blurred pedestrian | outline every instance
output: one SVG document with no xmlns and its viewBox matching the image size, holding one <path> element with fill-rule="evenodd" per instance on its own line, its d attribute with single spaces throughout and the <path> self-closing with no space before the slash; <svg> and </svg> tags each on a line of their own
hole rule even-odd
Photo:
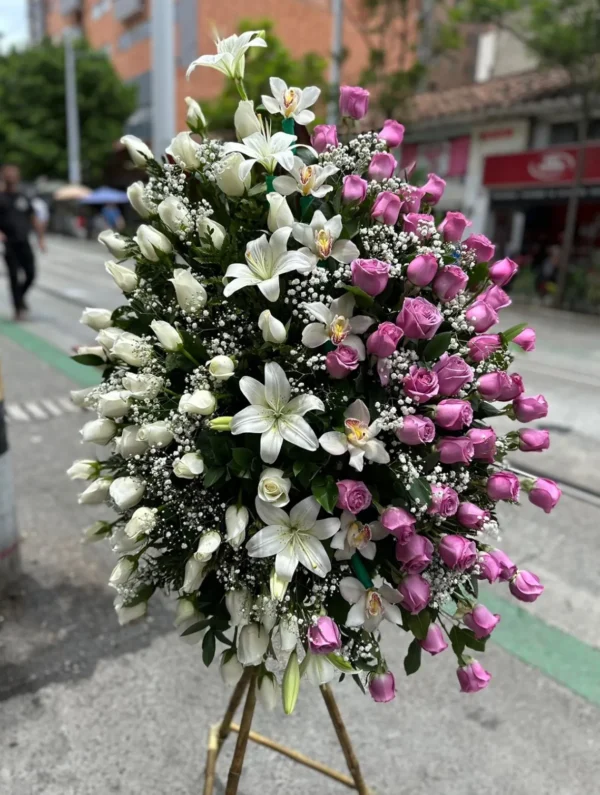
<svg viewBox="0 0 600 795">
<path fill-rule="evenodd" d="M 102 216 L 108 227 L 110 229 L 117 232 L 122 231 L 125 225 L 123 216 L 116 204 L 106 204 L 102 210 Z"/>
</svg>

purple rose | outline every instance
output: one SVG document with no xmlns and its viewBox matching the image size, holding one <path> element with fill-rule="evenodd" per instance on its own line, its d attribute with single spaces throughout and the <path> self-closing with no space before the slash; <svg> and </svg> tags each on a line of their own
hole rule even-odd
<svg viewBox="0 0 600 795">
<path fill-rule="evenodd" d="M 378 194 L 371 211 L 371 217 L 380 222 L 392 226 L 397 222 L 402 204 L 402 201 L 398 195 L 389 191 L 383 191 Z"/>
<path fill-rule="evenodd" d="M 381 182 L 392 177 L 397 166 L 397 161 L 390 152 L 381 152 L 373 155 L 368 168 L 368 178 L 376 181 Z"/>
<path fill-rule="evenodd" d="M 418 415 L 408 415 L 402 419 L 402 427 L 396 429 L 395 433 L 398 439 L 405 444 L 413 446 L 432 442 L 435 437 L 435 427 L 431 419 Z"/>
<path fill-rule="evenodd" d="M 444 352 L 433 368 L 438 377 L 440 394 L 450 396 L 455 394 L 466 384 L 472 381 L 474 375 L 473 370 L 464 360 L 459 354 L 450 355 Z"/>
<path fill-rule="evenodd" d="M 416 365 L 412 365 L 403 380 L 403 387 L 405 394 L 418 404 L 424 403 L 439 393 L 439 387 L 437 375 L 432 371 L 425 368 L 420 368 Z"/>
<path fill-rule="evenodd" d="M 464 571 L 472 568 L 475 564 L 477 560 L 477 550 L 474 542 L 467 539 L 459 535 L 447 535 L 443 537 L 438 546 L 438 552 L 443 562 L 449 569 Z"/>
<path fill-rule="evenodd" d="M 424 536 L 414 534 L 404 543 L 398 541 L 396 545 L 396 557 L 398 561 L 402 563 L 403 570 L 409 573 L 421 573 L 431 562 L 434 548 L 432 542 Z"/>
<path fill-rule="evenodd" d="M 439 270 L 433 282 L 433 290 L 435 294 L 440 300 L 445 302 L 453 300 L 456 296 L 463 292 L 468 282 L 468 277 L 464 270 L 456 265 L 449 265 Z"/>
<path fill-rule="evenodd" d="M 403 141 L 405 130 L 405 126 L 396 121 L 388 119 L 384 123 L 383 127 L 378 136 L 381 139 L 385 141 L 390 148 L 398 147 Z"/>
<path fill-rule="evenodd" d="M 444 219 L 439 226 L 438 229 L 442 234 L 446 242 L 459 242 L 465 230 L 471 223 L 462 213 L 449 211 L 446 215 Z"/>
<path fill-rule="evenodd" d="M 471 405 L 468 401 L 457 399 L 446 399 L 439 402 L 434 409 L 435 415 L 435 422 L 441 429 L 448 430 L 457 431 L 466 426 L 470 426 L 473 420 L 473 411 Z"/>
<path fill-rule="evenodd" d="M 342 645 L 342 641 L 340 631 L 336 623 L 328 616 L 320 616 L 315 624 L 311 626 L 308 632 L 308 638 L 310 650 L 313 654 L 329 654 L 339 651 Z"/>
<path fill-rule="evenodd" d="M 544 592 L 544 587 L 537 576 L 530 572 L 523 570 L 519 570 L 509 583 L 509 589 L 512 595 L 521 601 L 528 602 L 533 602 Z"/>
<path fill-rule="evenodd" d="M 432 231 L 432 225 L 434 220 L 433 215 L 413 212 L 410 212 L 404 216 L 403 228 L 406 233 L 413 233 L 422 240 L 430 236 Z"/>
<path fill-rule="evenodd" d="M 477 384 L 477 388 L 481 396 L 486 400 L 494 401 L 499 399 L 501 394 L 505 393 L 514 387 L 509 375 L 503 371 L 496 371 L 485 374 L 478 379 Z"/>
<path fill-rule="evenodd" d="M 553 480 L 542 478 L 537 478 L 534 485 L 529 492 L 528 496 L 531 503 L 543 509 L 545 513 L 550 513 L 557 504 L 562 494 L 561 490 Z"/>
<path fill-rule="evenodd" d="M 469 464 L 472 460 L 474 456 L 474 447 L 472 441 L 467 437 L 444 437 L 439 440 L 437 447 L 441 462 L 445 464 L 452 464 L 456 463 Z"/>
<path fill-rule="evenodd" d="M 330 377 L 337 380 L 342 379 L 348 376 L 350 372 L 357 369 L 359 365 L 359 355 L 355 348 L 345 345 L 339 345 L 335 350 L 327 353 L 325 360 L 326 367 Z"/>
<path fill-rule="evenodd" d="M 432 501 L 427 513 L 434 515 L 439 515 L 443 517 L 448 517 L 456 514 L 459 506 L 459 500 L 457 492 L 451 487 L 438 484 L 432 487 Z"/>
<path fill-rule="evenodd" d="M 471 360 L 478 363 L 488 358 L 502 348 L 502 343 L 499 334 L 484 334 L 471 338 L 468 342 L 469 351 Z"/>
<path fill-rule="evenodd" d="M 407 185 L 401 192 L 401 194 L 404 200 L 404 213 L 418 213 L 423 196 L 423 189 L 416 186 Z"/>
<path fill-rule="evenodd" d="M 481 639 L 489 636 L 500 620 L 500 615 L 491 613 L 485 605 L 479 604 L 474 607 L 472 611 L 464 616 L 463 621 L 466 626 L 473 631 L 476 638 Z"/>
<path fill-rule="evenodd" d="M 437 624 L 431 624 L 428 629 L 426 639 L 418 641 L 421 648 L 433 656 L 442 652 L 449 647 L 448 646 L 441 629 Z"/>
<path fill-rule="evenodd" d="M 389 671 L 384 673 L 370 674 L 368 684 L 369 693 L 375 702 L 386 703 L 394 699 L 396 691 L 395 686 L 395 680 L 393 674 Z"/>
<path fill-rule="evenodd" d="M 438 270 L 438 262 L 436 258 L 433 254 L 423 254 L 414 258 L 409 264 L 407 270 L 407 277 L 410 282 L 417 286 L 426 286 L 432 281 Z"/>
<path fill-rule="evenodd" d="M 352 284 L 358 287 L 371 296 L 376 296 L 383 292 L 388 284 L 390 265 L 377 259 L 356 259 L 351 264 Z"/>
<path fill-rule="evenodd" d="M 520 396 L 514 399 L 512 405 L 516 419 L 521 422 L 528 422 L 546 417 L 548 412 L 548 405 L 546 399 L 541 395 L 530 397 L 526 397 Z"/>
<path fill-rule="evenodd" d="M 517 573 L 517 567 L 507 555 L 501 549 L 493 549 L 489 554 L 497 564 L 499 569 L 499 579 L 503 581 L 508 581 Z"/>
<path fill-rule="evenodd" d="M 519 439 L 519 450 L 526 452 L 540 452 L 549 448 L 550 444 L 550 436 L 548 431 L 531 429 L 521 429 L 518 431 Z"/>
<path fill-rule="evenodd" d="M 428 181 L 422 187 L 424 194 L 423 198 L 429 205 L 435 205 L 442 198 L 446 185 L 446 181 L 434 173 L 428 173 Z"/>
<path fill-rule="evenodd" d="M 502 384 L 500 390 L 497 400 L 504 401 L 512 400 L 522 394 L 524 390 L 524 386 L 522 378 L 519 374 L 515 373 L 513 374 L 508 374 L 508 381 Z"/>
<path fill-rule="evenodd" d="M 380 357 L 389 357 L 396 349 L 397 345 L 403 334 L 403 330 L 395 324 L 387 321 L 380 324 L 376 330 L 367 338 L 367 353 Z"/>
<path fill-rule="evenodd" d="M 336 506 L 341 509 L 346 510 L 356 515 L 370 506 L 372 498 L 370 492 L 364 482 L 350 479 L 347 479 L 337 482 L 338 492 L 338 500 Z"/>
<path fill-rule="evenodd" d="M 347 204 L 352 203 L 360 203 L 364 201 L 366 197 L 368 186 L 367 181 L 357 175 L 349 175 L 344 177 L 342 191 L 342 201 Z"/>
<path fill-rule="evenodd" d="M 457 520 L 462 526 L 472 530 L 481 530 L 483 526 L 490 518 L 490 513 L 471 502 L 461 502 L 457 511 Z"/>
<path fill-rule="evenodd" d="M 311 137 L 311 145 L 319 154 L 325 151 L 328 146 L 337 147 L 339 143 L 337 133 L 337 129 L 335 125 L 329 125 L 321 124 L 314 127 Z"/>
<path fill-rule="evenodd" d="M 477 262 L 487 262 L 494 256 L 495 246 L 487 237 L 481 234 L 472 234 L 464 241 L 465 245 L 475 253 Z"/>
<path fill-rule="evenodd" d="M 457 675 L 461 691 L 465 693 L 474 693 L 484 689 L 487 687 L 492 677 L 483 667 L 479 662 L 475 661 L 457 669 Z"/>
<path fill-rule="evenodd" d="M 519 267 L 517 263 L 507 257 L 494 263 L 489 267 L 488 274 L 491 281 L 500 287 L 505 286 L 514 276 L 518 271 Z"/>
<path fill-rule="evenodd" d="M 496 443 L 497 437 L 495 431 L 491 428 L 472 428 L 466 433 L 473 443 L 475 453 L 474 454 L 474 459 L 484 461 L 490 464 L 494 462 L 496 449 Z"/>
<path fill-rule="evenodd" d="M 489 554 L 484 552 L 480 555 L 479 562 L 480 573 L 478 575 L 478 579 L 482 580 L 485 579 L 491 584 L 497 581 L 500 575 L 500 567 L 496 560 Z"/>
<path fill-rule="evenodd" d="M 429 584 L 423 577 L 418 574 L 408 574 L 399 585 L 398 589 L 403 598 L 401 603 L 404 608 L 414 615 L 422 611 L 428 604 L 430 597 L 430 588 Z"/>
<path fill-rule="evenodd" d="M 511 341 L 520 346 L 524 351 L 529 352 L 535 350 L 536 336 L 535 330 L 531 327 L 527 327 Z"/>
<path fill-rule="evenodd" d="M 512 501 L 518 500 L 520 492 L 520 483 L 519 479 L 514 473 L 507 471 L 503 471 L 492 474 L 488 479 L 486 488 L 487 494 L 491 500 L 497 501 L 501 500 Z"/>
<path fill-rule="evenodd" d="M 368 111 L 370 94 L 365 88 L 344 85 L 340 87 L 339 108 L 341 116 L 348 116 L 355 120 L 360 120 L 365 117 Z"/>
<path fill-rule="evenodd" d="M 413 298 L 407 297 L 404 300 L 401 310 L 396 319 L 396 324 L 403 329 L 405 336 L 411 339 L 432 339 L 443 321 L 443 317 L 437 308 L 424 298 L 420 297 Z"/>
<path fill-rule="evenodd" d="M 478 300 L 482 300 L 490 306 L 497 312 L 501 309 L 508 307 L 512 302 L 512 301 L 508 294 L 500 287 L 493 285 L 489 287 L 480 295 Z"/>
<path fill-rule="evenodd" d="M 385 529 L 395 536 L 398 541 L 404 543 L 414 534 L 416 519 L 413 514 L 400 507 L 388 507 L 382 513 L 380 519 L 381 523 Z"/>
<path fill-rule="evenodd" d="M 477 300 L 469 307 L 465 313 L 465 317 L 468 323 L 474 328 L 475 332 L 480 333 L 485 332 L 500 320 L 496 311 L 493 307 L 481 300 Z"/>
</svg>

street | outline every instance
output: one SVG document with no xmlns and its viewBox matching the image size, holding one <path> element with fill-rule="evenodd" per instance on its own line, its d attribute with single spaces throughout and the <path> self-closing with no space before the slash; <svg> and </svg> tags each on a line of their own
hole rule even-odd
<svg viewBox="0 0 600 795">
<path fill-rule="evenodd" d="M 0 279 L 0 351 L 22 547 L 23 575 L 8 597 L 0 602 L 0 793 L 10 795 L 163 795 L 195 795 L 200 792 L 208 728 L 220 719 L 228 697 L 216 667 L 204 668 L 199 647 L 180 643 L 172 629 L 173 606 L 169 599 L 154 600 L 148 621 L 119 628 L 112 606 L 113 593 L 106 583 L 115 558 L 105 544 L 80 545 L 80 529 L 98 517 L 98 511 L 76 505 L 77 484 L 67 480 L 65 469 L 84 453 L 77 432 L 87 415 L 68 402 L 69 391 L 89 383 L 90 371 L 67 360 L 73 345 L 92 343 L 94 332 L 78 323 L 83 306 L 116 308 L 123 298 L 102 266 L 107 254 L 98 243 L 50 237 L 48 254 L 38 256 L 38 280 L 30 295 L 31 321 L 12 325 L 6 278 Z M 600 769 L 597 745 L 600 728 L 600 572 L 598 565 L 600 513 L 600 319 L 517 305 L 500 313 L 503 328 L 526 321 L 538 331 L 538 350 L 521 356 L 513 368 L 523 376 L 527 394 L 544 394 L 551 407 L 547 420 L 534 424 L 552 431 L 551 449 L 543 454 L 516 454 L 512 460 L 517 468 L 559 480 L 564 495 L 556 511 L 543 519 L 535 506 L 505 507 L 502 546 L 515 561 L 539 575 L 547 590 L 533 606 L 515 602 L 502 583 L 484 590 L 483 600 L 503 618 L 482 661 L 494 678 L 489 690 L 472 696 L 459 693 L 451 653 L 424 659 L 421 670 L 408 680 L 402 672 L 406 640 L 391 631 L 384 634 L 390 668 L 396 672 L 397 698 L 388 705 L 375 704 L 348 680 L 334 689 L 367 781 L 377 795 L 459 795 L 574 795 L 597 792 Z M 343 771 L 344 762 L 318 691 L 304 685 L 294 716 L 258 711 L 256 730 Z M 342 787 L 260 746 L 250 746 L 240 792 L 337 793 Z M 219 762 L 219 793 L 234 744 L 230 739 Z"/>
</svg>

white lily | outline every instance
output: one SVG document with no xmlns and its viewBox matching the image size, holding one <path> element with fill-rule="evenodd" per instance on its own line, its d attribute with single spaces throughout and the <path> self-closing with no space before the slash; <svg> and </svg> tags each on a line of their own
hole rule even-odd
<svg viewBox="0 0 600 795">
<path fill-rule="evenodd" d="M 347 264 L 360 256 L 358 248 L 351 240 L 339 239 L 343 227 L 341 215 L 337 215 L 327 220 L 321 211 L 317 210 L 313 216 L 310 225 L 298 223 L 294 224 L 293 231 L 293 236 L 304 247 L 299 250 L 310 257 L 314 264 L 319 260 L 325 260 L 330 257 L 341 263 Z"/>
<path fill-rule="evenodd" d="M 225 277 L 233 280 L 225 286 L 223 294 L 228 297 L 238 290 L 250 286 L 257 286 L 264 296 L 271 302 L 278 300 L 280 292 L 279 278 L 282 274 L 293 271 L 297 271 L 303 274 L 309 273 L 314 268 L 313 264 L 306 255 L 296 251 L 287 251 L 287 245 L 292 229 L 288 227 L 282 227 L 273 233 L 269 240 L 265 234 L 258 238 L 249 242 L 246 249 L 246 264 L 236 263 L 229 265 Z"/>
<path fill-rule="evenodd" d="M 299 395 L 291 399 L 291 391 L 289 382 L 283 370 L 278 364 L 271 362 L 265 365 L 265 385 L 246 375 L 240 381 L 240 389 L 251 405 L 234 415 L 231 422 L 231 434 L 236 435 L 247 433 L 261 433 L 260 449 L 262 460 L 270 464 L 274 463 L 279 453 L 284 440 L 303 449 L 313 451 L 318 449 L 317 437 L 308 423 L 303 417 L 309 411 L 324 411 L 325 407 L 320 399 L 312 395 Z"/>
<path fill-rule="evenodd" d="M 333 190 L 333 186 L 324 184 L 327 179 L 340 169 L 330 164 L 323 166 L 316 164 L 307 166 L 299 157 L 294 157 L 293 166 L 290 171 L 291 176 L 280 176 L 275 178 L 273 185 L 277 192 L 286 196 L 297 192 L 304 196 L 312 195 L 320 199 Z"/>
<path fill-rule="evenodd" d="M 320 686 L 326 684 L 334 679 L 338 674 L 336 669 L 326 656 L 319 654 L 313 654 L 308 651 L 306 660 L 303 663 L 303 675 L 309 682 L 315 686 Z"/>
<path fill-rule="evenodd" d="M 358 353 L 360 360 L 364 360 L 366 355 L 364 343 L 357 335 L 365 332 L 374 323 L 373 319 L 367 316 L 360 316 L 352 317 L 356 299 L 348 293 L 332 301 L 328 308 L 322 302 L 307 303 L 302 306 L 308 313 L 320 322 L 308 324 L 303 330 L 302 339 L 303 344 L 309 348 L 319 347 L 327 342 L 331 342 L 337 346 L 343 344 L 354 348 Z"/>
<path fill-rule="evenodd" d="M 397 605 L 402 599 L 401 594 L 395 589 L 383 583 L 382 579 L 378 577 L 374 580 L 375 587 L 367 589 L 356 579 L 352 577 L 345 577 L 339 583 L 339 588 L 342 595 L 352 605 L 345 623 L 346 627 L 354 627 L 363 626 L 367 632 L 374 632 L 384 619 L 398 625 L 402 623 L 402 617 L 401 612 Z"/>
<path fill-rule="evenodd" d="M 275 570 L 280 577 L 290 580 L 299 564 L 303 565 L 308 571 L 324 578 L 331 569 L 331 561 L 321 541 L 332 537 L 339 530 L 340 520 L 336 517 L 331 517 L 321 520 L 317 519 L 320 509 L 319 503 L 311 496 L 296 504 L 291 510 L 289 516 L 285 511 L 257 498 L 255 502 L 256 511 L 263 522 L 267 525 L 251 538 L 246 547 L 249 556 L 259 558 L 275 556 Z"/>
<path fill-rule="evenodd" d="M 293 118 L 298 124 L 303 125 L 311 123 L 315 118 L 315 114 L 307 109 L 317 101 L 322 91 L 317 86 L 310 86 L 303 89 L 295 87 L 288 87 L 285 81 L 277 77 L 271 77 L 269 82 L 273 96 L 261 95 L 262 103 L 270 114 L 280 114 L 286 118 Z"/>
<path fill-rule="evenodd" d="M 364 464 L 364 457 L 375 463 L 386 464 L 390 462 L 390 457 L 383 443 L 375 438 L 380 430 L 380 426 L 378 420 L 370 424 L 370 415 L 367 407 L 362 400 L 356 400 L 345 410 L 345 433 L 335 431 L 327 432 L 320 437 L 319 442 L 322 448 L 332 455 L 342 455 L 347 452 L 351 455 L 349 464 L 358 471 L 362 471 Z"/>
<path fill-rule="evenodd" d="M 191 63 L 186 73 L 188 78 L 197 66 L 206 66 L 217 70 L 233 79 L 243 79 L 245 68 L 245 54 L 250 47 L 267 47 L 263 31 L 248 31 L 238 35 L 233 35 L 223 39 L 216 39 L 217 53 L 215 54 L 201 56 Z"/>
<path fill-rule="evenodd" d="M 331 539 L 331 547 L 336 550 L 335 555 L 336 560 L 349 560 L 357 550 L 364 557 L 370 560 L 374 559 L 376 551 L 376 546 L 374 542 L 387 536 L 388 532 L 378 520 L 364 525 L 353 513 L 343 510 L 340 521 L 341 525 L 339 532 Z"/>
</svg>

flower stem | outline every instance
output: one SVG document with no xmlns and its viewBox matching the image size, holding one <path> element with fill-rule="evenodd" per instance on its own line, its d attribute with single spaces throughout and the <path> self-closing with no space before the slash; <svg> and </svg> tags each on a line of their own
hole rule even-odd
<svg viewBox="0 0 600 795">
<path fill-rule="evenodd" d="M 373 583 L 362 561 L 357 553 L 355 553 L 350 560 L 352 566 L 359 580 L 364 587 L 368 589 L 373 587 Z"/>
<path fill-rule="evenodd" d="M 235 85 L 242 100 L 247 101 L 248 97 L 246 92 L 242 78 L 235 78 L 234 81 Z"/>
<path fill-rule="evenodd" d="M 186 352 L 185 348 L 181 348 L 181 351 L 185 357 L 191 361 L 196 367 L 200 366 L 199 362 L 187 351 Z"/>
</svg>

